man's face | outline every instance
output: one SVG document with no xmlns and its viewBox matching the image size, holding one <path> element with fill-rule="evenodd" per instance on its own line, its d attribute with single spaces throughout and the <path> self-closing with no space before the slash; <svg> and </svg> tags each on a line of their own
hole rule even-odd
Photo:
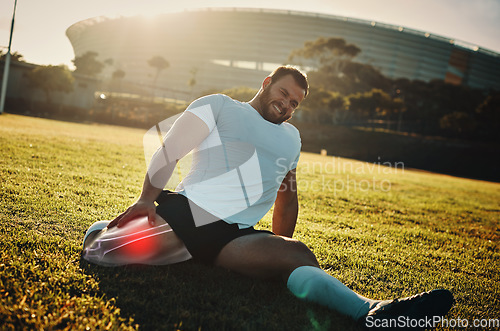
<svg viewBox="0 0 500 331">
<path fill-rule="evenodd" d="M 274 82 L 269 77 L 264 80 L 262 93 L 260 99 L 261 108 L 259 112 L 263 118 L 275 124 L 279 124 L 290 119 L 293 113 L 305 96 L 305 90 L 298 85 L 292 75 L 286 75 Z"/>
</svg>

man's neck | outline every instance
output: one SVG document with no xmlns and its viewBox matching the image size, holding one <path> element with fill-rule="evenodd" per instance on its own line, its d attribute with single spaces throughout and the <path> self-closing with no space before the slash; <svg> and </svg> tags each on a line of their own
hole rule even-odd
<svg viewBox="0 0 500 331">
<path fill-rule="evenodd" d="M 260 100 L 258 97 L 258 93 L 252 100 L 247 103 L 251 106 L 262 116 L 262 114 Z"/>
</svg>

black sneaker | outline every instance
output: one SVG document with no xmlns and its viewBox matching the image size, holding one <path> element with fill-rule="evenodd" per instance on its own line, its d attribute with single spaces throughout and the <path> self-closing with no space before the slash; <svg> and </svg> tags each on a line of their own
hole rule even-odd
<svg viewBox="0 0 500 331">
<path fill-rule="evenodd" d="M 438 289 L 422 293 L 409 297 L 380 302 L 373 308 L 368 313 L 360 322 L 369 330 L 418 330 L 431 329 L 437 326 L 440 319 L 437 318 L 445 315 L 451 308 L 454 302 L 453 294 L 449 291 L 444 289 Z"/>
</svg>

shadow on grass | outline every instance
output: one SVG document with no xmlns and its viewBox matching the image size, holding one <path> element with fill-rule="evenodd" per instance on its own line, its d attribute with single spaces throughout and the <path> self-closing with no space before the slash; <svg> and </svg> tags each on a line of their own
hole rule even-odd
<svg viewBox="0 0 500 331">
<path fill-rule="evenodd" d="M 144 266 L 138 265 L 119 267 L 103 267 L 91 264 L 82 259 L 80 263 L 83 270 L 99 282 L 99 295 L 104 295 L 104 300 L 115 299 L 115 304 L 120 310 L 121 317 L 134 319 L 141 330 L 298 330 L 359 330 L 351 320 L 332 312 L 325 308 L 296 299 L 281 282 L 265 281 L 247 278 L 220 268 L 207 266 L 191 261 L 169 266 Z"/>
</svg>

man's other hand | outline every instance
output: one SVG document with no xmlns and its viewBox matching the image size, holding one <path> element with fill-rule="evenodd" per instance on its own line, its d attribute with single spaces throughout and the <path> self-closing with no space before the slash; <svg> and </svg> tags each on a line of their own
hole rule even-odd
<svg viewBox="0 0 500 331">
<path fill-rule="evenodd" d="M 115 227 L 113 226 L 121 227 L 130 221 L 138 218 L 142 216 L 147 216 L 149 224 L 152 226 L 155 224 L 156 210 L 156 205 L 151 201 L 147 201 L 139 200 L 131 206 L 124 212 L 118 216 L 112 221 L 110 223 L 107 227 L 110 228 Z"/>
</svg>

